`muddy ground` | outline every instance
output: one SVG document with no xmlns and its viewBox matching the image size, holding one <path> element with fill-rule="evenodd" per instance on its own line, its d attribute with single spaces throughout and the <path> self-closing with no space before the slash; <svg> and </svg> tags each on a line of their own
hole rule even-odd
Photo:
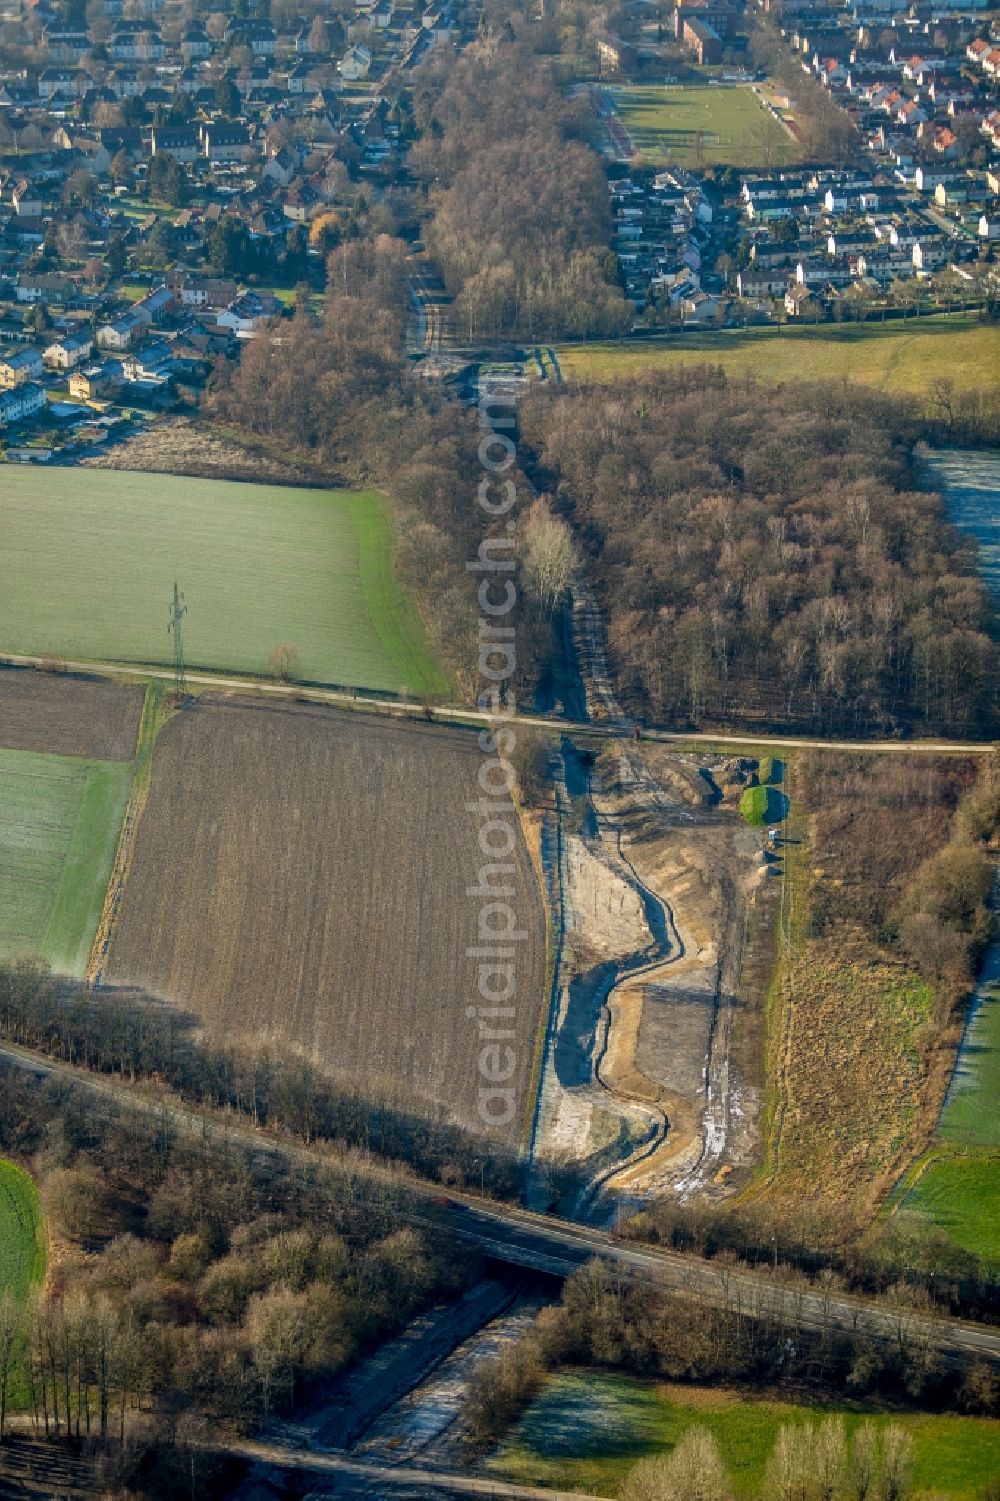
<svg viewBox="0 0 1000 1501">
<path fill-rule="evenodd" d="M 561 916 L 562 941 L 555 1013 L 544 1071 L 535 1140 L 535 1200 L 562 1195 L 563 1207 L 606 1218 L 615 1204 L 720 1189 L 752 1157 L 760 1099 L 759 1025 L 746 1014 L 760 1009 L 760 992 L 742 993 L 747 935 L 754 903 L 760 901 L 768 882 L 763 833 L 748 827 L 737 812 L 738 793 L 752 767 L 622 741 L 605 750 L 586 772 L 585 796 L 571 749 L 564 752 L 560 828 L 547 834 L 550 897 Z M 584 1190 L 566 1188 L 575 1170 Z"/>
</svg>

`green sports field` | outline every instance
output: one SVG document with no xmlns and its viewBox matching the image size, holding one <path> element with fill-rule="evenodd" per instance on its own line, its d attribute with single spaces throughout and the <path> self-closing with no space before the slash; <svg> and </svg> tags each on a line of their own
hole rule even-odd
<svg viewBox="0 0 1000 1501">
<path fill-rule="evenodd" d="M 707 1425 L 717 1438 L 737 1501 L 759 1496 L 767 1458 L 781 1424 L 817 1420 L 831 1413 L 843 1413 L 848 1432 L 871 1415 L 876 1423 L 897 1422 L 910 1433 L 914 1446 L 914 1494 L 932 1496 L 941 1501 L 978 1501 L 985 1483 L 1000 1471 L 1000 1424 L 983 1419 L 904 1412 L 869 1413 L 859 1404 L 810 1405 L 750 1397 L 723 1389 L 659 1385 L 600 1372 L 564 1372 L 552 1378 L 489 1463 L 490 1472 L 522 1484 L 550 1485 L 615 1498 L 631 1466 L 640 1458 L 673 1446 L 690 1426 Z"/>
<path fill-rule="evenodd" d="M 642 85 L 608 89 L 612 102 L 637 151 L 652 164 L 674 164 L 684 167 L 715 164 L 745 167 L 784 166 L 801 159 L 801 148 L 787 130 L 770 114 L 750 86 Z"/>
<path fill-rule="evenodd" d="M 40 1281 L 44 1273 L 46 1257 L 44 1227 L 37 1190 L 30 1177 L 9 1161 L 0 1158 L 0 1292 L 9 1292 L 22 1301 L 32 1286 Z"/>
<path fill-rule="evenodd" d="M 927 394 L 929 369 L 938 377 L 953 380 L 956 389 L 975 389 L 997 383 L 997 330 L 970 316 L 943 315 L 860 325 L 824 325 L 813 327 L 770 327 L 689 334 L 650 339 L 561 346 L 556 350 L 565 381 L 606 383 L 685 365 L 716 364 L 732 375 L 750 374 L 767 383 L 849 378 L 891 393 Z"/>
<path fill-rule="evenodd" d="M 29 954 L 42 955 L 55 970 L 82 978 L 99 920 L 114 857 L 132 770 L 131 765 L 0 749 L 0 959 Z"/>
<path fill-rule="evenodd" d="M 168 663 L 173 657 L 166 616 L 175 579 L 185 597 L 184 642 L 188 667 L 266 675 L 273 648 L 288 643 L 297 649 L 302 680 L 396 692 L 445 693 L 449 684 L 431 656 L 419 617 L 394 580 L 389 522 L 380 496 L 115 471 L 14 469 L 4 469 L 0 489 L 0 527 L 4 541 L 5 587 L 0 596 L 0 651 L 115 662 Z"/>
</svg>

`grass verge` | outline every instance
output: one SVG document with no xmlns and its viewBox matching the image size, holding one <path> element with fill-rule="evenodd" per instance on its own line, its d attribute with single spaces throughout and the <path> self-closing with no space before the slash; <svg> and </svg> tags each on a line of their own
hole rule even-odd
<svg viewBox="0 0 1000 1501">
<path fill-rule="evenodd" d="M 630 1468 L 638 1459 L 673 1446 L 693 1426 L 706 1426 L 716 1435 L 736 1498 L 751 1498 L 759 1494 L 767 1458 L 782 1424 L 817 1420 L 833 1413 L 842 1413 L 849 1432 L 870 1416 L 879 1426 L 891 1421 L 904 1427 L 912 1437 L 915 1457 L 914 1478 L 916 1495 L 932 1493 L 943 1501 L 977 1501 L 986 1482 L 1000 1471 L 1000 1425 L 984 1419 L 906 1412 L 872 1411 L 857 1403 L 822 1404 L 763 1398 L 724 1389 L 656 1384 L 602 1372 L 572 1371 L 553 1377 L 507 1439 L 488 1462 L 490 1472 L 521 1484 L 552 1485 L 615 1498 Z"/>
</svg>

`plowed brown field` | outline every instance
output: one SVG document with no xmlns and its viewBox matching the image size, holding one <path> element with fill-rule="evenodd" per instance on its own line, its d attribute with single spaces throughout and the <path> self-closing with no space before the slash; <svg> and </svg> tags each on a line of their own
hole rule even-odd
<svg viewBox="0 0 1000 1501">
<path fill-rule="evenodd" d="M 481 757 L 471 736 L 455 731 L 321 710 L 204 701 L 167 724 L 156 746 L 151 790 L 110 954 L 108 980 L 142 987 L 194 1010 L 213 1037 L 298 1050 L 347 1086 L 476 1128 L 481 1040 L 465 1009 L 476 1003 L 477 970 L 465 951 L 476 943 L 480 900 L 466 895 L 481 866 L 477 816 L 465 807 L 477 797 Z M 517 1110 L 504 1136 L 513 1144 L 525 1117 L 533 1044 L 545 990 L 544 916 L 526 848 L 518 838 L 515 908 L 527 938 L 518 945 L 515 1035 Z"/>
<path fill-rule="evenodd" d="M 82 757 L 93 760 L 128 761 L 134 756 L 144 693 L 142 687 L 68 675 L 54 675 L 21 668 L 0 668 L 0 748 Z"/>
</svg>

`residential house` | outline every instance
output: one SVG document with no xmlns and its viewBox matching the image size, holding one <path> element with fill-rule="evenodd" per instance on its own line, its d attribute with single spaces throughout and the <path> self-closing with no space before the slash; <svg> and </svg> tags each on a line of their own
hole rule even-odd
<svg viewBox="0 0 1000 1501">
<path fill-rule="evenodd" d="M 90 356 L 94 346 L 94 342 L 90 329 L 86 328 L 64 335 L 46 347 L 43 353 L 43 362 L 46 367 L 53 370 L 66 371 L 73 369 Z"/>
<path fill-rule="evenodd" d="M 128 312 L 108 323 L 101 325 L 97 331 L 97 343 L 99 348 L 116 352 L 127 352 L 143 336 L 148 325 L 148 319 L 134 312 Z"/>
<path fill-rule="evenodd" d="M 239 337 L 253 337 L 272 319 L 281 315 L 281 304 L 272 295 L 247 292 L 233 301 L 228 307 L 217 315 L 216 322 L 219 327 L 229 329 Z"/>
<path fill-rule="evenodd" d="M 33 185 L 26 179 L 20 179 L 14 186 L 11 193 L 11 201 L 15 212 L 19 217 L 32 218 L 40 218 L 43 211 L 43 200 Z"/>
<path fill-rule="evenodd" d="M 148 325 L 159 324 L 174 310 L 175 302 L 173 293 L 165 284 L 152 289 L 134 304 L 131 310 L 133 314 L 141 318 Z"/>
<path fill-rule="evenodd" d="M 194 162 L 200 154 L 198 134 L 194 128 L 177 126 L 155 126 L 151 132 L 151 155 L 166 155 L 181 163 Z"/>
<path fill-rule="evenodd" d="M 26 420 L 44 409 L 46 402 L 45 393 L 42 387 L 33 383 L 28 383 L 0 393 L 0 427 Z"/>
<path fill-rule="evenodd" d="M 72 372 L 69 379 L 69 393 L 74 398 L 86 401 L 104 400 L 114 397 L 121 388 L 123 381 L 123 371 L 120 362 L 113 360 L 106 360 L 98 364 L 92 365 L 81 371 Z"/>
<path fill-rule="evenodd" d="M 371 69 L 373 57 L 372 52 L 364 45 L 359 43 L 350 47 L 347 52 L 337 65 L 337 71 L 345 81 L 353 82 L 362 80 L 367 78 Z"/>
<path fill-rule="evenodd" d="M 26 347 L 0 356 L 0 389 L 12 389 L 40 378 L 43 373 L 43 362 L 41 353 L 33 347 Z"/>
<path fill-rule="evenodd" d="M 57 273 L 35 273 L 21 272 L 18 277 L 15 292 L 16 300 L 21 303 L 33 304 L 43 301 L 49 304 L 64 304 L 72 297 L 76 290 L 76 285 L 71 277 Z"/>
<path fill-rule="evenodd" d="M 204 155 L 214 162 L 248 161 L 256 152 L 247 125 L 238 121 L 215 120 L 202 125 L 199 132 Z"/>
</svg>

